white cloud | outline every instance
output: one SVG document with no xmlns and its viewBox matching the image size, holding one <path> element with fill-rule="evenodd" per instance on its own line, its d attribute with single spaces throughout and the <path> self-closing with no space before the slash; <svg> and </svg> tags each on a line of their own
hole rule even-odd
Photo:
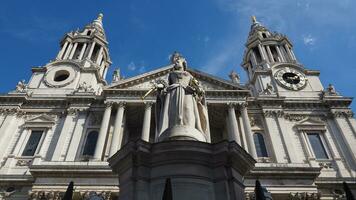
<svg viewBox="0 0 356 200">
<path fill-rule="evenodd" d="M 210 41 L 210 37 L 209 36 L 205 36 L 203 41 L 205 42 L 203 43 L 208 43 Z"/>
<path fill-rule="evenodd" d="M 128 64 L 127 69 L 130 71 L 136 71 L 140 73 L 142 73 L 146 71 L 146 69 L 145 62 L 143 61 L 139 61 L 141 62 L 136 63 L 133 61 L 132 61 Z"/>
<path fill-rule="evenodd" d="M 307 45 L 311 46 L 315 44 L 316 40 L 316 38 L 309 34 L 310 35 L 303 36 L 303 41 L 305 45 Z"/>
<path fill-rule="evenodd" d="M 136 68 L 136 64 L 132 61 L 132 63 L 131 61 L 127 67 L 127 69 L 131 71 L 135 71 L 137 67 Z"/>
</svg>

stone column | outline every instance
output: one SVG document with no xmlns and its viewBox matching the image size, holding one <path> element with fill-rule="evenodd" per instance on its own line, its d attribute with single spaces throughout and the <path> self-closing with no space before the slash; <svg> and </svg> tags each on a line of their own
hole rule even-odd
<svg viewBox="0 0 356 200">
<path fill-rule="evenodd" d="M 145 102 L 145 111 L 143 124 L 142 131 L 141 139 L 147 142 L 149 142 L 150 131 L 151 117 L 151 111 L 153 103 L 151 102 Z"/>
<path fill-rule="evenodd" d="M 258 44 L 258 48 L 260 52 L 262 60 L 265 61 L 267 60 L 267 58 L 262 46 L 260 45 L 262 44 Z"/>
<path fill-rule="evenodd" d="M 94 156 L 94 160 L 99 160 L 99 162 L 102 158 L 105 144 L 108 128 L 110 120 L 111 113 L 112 107 L 112 102 L 108 102 L 106 105 L 106 108 L 103 116 L 98 138 L 95 150 Z"/>
<path fill-rule="evenodd" d="M 288 163 L 288 154 L 287 150 L 286 145 L 283 140 L 284 138 L 281 132 L 280 133 L 280 128 L 277 121 L 276 116 L 279 113 L 275 110 L 263 109 L 265 110 L 263 110 L 266 123 L 266 128 L 269 134 L 270 138 L 271 145 L 273 149 L 272 149 L 277 163 Z M 272 157 L 271 154 L 270 157 Z"/>
<path fill-rule="evenodd" d="M 240 115 L 238 118 L 238 122 L 239 122 L 238 124 L 240 128 L 241 132 L 242 133 L 240 133 L 242 137 L 241 140 L 241 144 L 242 144 L 241 146 L 248 152 L 249 152 L 248 149 L 248 145 L 246 139 L 246 133 L 244 131 L 242 119 L 241 114 Z"/>
<path fill-rule="evenodd" d="M 283 55 L 278 45 L 275 46 L 278 54 L 279 60 L 280 62 L 284 62 L 285 60 Z"/>
<path fill-rule="evenodd" d="M 105 80 L 105 78 L 107 74 L 108 68 L 104 66 L 106 65 L 103 63 L 104 71 L 102 76 Z"/>
<path fill-rule="evenodd" d="M 52 160 L 55 161 L 61 161 L 64 159 L 65 155 L 65 153 L 61 153 L 63 152 L 61 151 L 66 152 L 66 148 L 68 147 L 72 132 L 72 127 L 74 126 L 74 122 L 77 114 L 75 109 L 69 107 L 67 115 L 63 124 L 62 129 L 59 136 L 54 153 L 53 152 Z"/>
<path fill-rule="evenodd" d="M 270 62 L 275 62 L 271 51 L 269 46 L 266 46 L 267 51 L 270 59 Z"/>
<path fill-rule="evenodd" d="M 0 153 L 0 163 L 2 159 L 8 146 L 8 144 L 12 137 L 12 130 L 14 129 L 14 125 L 16 121 L 16 113 L 15 112 L 11 113 L 8 113 L 0 129 L 0 146 L 1 144 Z"/>
<path fill-rule="evenodd" d="M 257 158 L 257 155 L 254 141 L 251 128 L 249 119 L 247 111 L 247 105 L 246 103 L 242 103 L 240 109 L 241 107 L 241 114 L 244 128 L 244 132 L 245 132 L 248 145 L 249 153 L 251 154 L 253 158 Z"/>
<path fill-rule="evenodd" d="M 123 118 L 124 114 L 125 104 L 124 102 L 119 102 L 118 104 L 118 108 L 114 124 L 114 129 L 113 133 L 111 146 L 109 155 L 110 157 L 116 153 L 121 147 L 123 138 L 123 128 L 122 130 L 123 122 Z"/>
<path fill-rule="evenodd" d="M 41 157 L 41 158 L 43 161 L 46 157 L 48 150 L 50 142 L 53 136 L 54 132 L 52 128 L 53 127 L 46 129 L 43 134 L 45 134 L 45 137 L 43 142 L 40 148 L 39 153 Z"/>
<path fill-rule="evenodd" d="M 77 48 L 78 44 L 79 43 L 75 43 L 72 49 L 70 54 L 69 59 L 72 59 Z"/>
<path fill-rule="evenodd" d="M 81 139 L 83 134 L 85 123 L 87 116 L 88 113 L 85 111 L 81 111 L 78 113 L 78 117 L 75 128 L 74 129 L 72 138 L 70 142 L 69 149 L 65 159 L 67 161 L 74 161 L 76 157 L 80 142 Z"/>
<path fill-rule="evenodd" d="M 78 59 L 81 60 L 83 57 L 87 46 L 87 42 L 86 44 L 85 42 L 82 48 Z"/>
<path fill-rule="evenodd" d="M 235 104 L 231 103 L 229 103 L 228 106 L 228 122 L 229 126 L 228 137 L 229 141 L 234 141 L 240 145 L 241 145 L 241 142 L 239 134 L 237 121 L 235 111 Z"/>
<path fill-rule="evenodd" d="M 70 42 L 66 41 L 62 48 L 59 52 L 57 56 L 57 60 L 60 59 L 62 59 L 63 54 L 65 50 L 69 43 Z"/>
<path fill-rule="evenodd" d="M 281 135 L 283 136 L 282 140 L 283 138 L 286 147 L 287 153 L 291 163 L 303 163 L 303 161 L 300 154 L 299 153 L 301 152 L 297 152 L 295 146 L 294 147 L 293 135 L 291 132 L 290 127 L 286 126 L 287 123 L 283 117 L 283 113 L 281 110 L 276 116 L 278 125 L 280 128 Z"/>
<path fill-rule="evenodd" d="M 344 148 L 350 152 L 353 160 L 356 161 L 356 141 L 355 136 L 356 134 L 353 125 L 348 122 L 350 122 L 347 118 L 352 118 L 352 114 L 353 115 L 351 111 L 347 111 L 341 110 L 343 111 L 336 110 L 332 110 L 331 112 L 337 127 L 340 131 L 342 137 L 340 139 L 344 140 L 346 145 Z M 356 166 L 353 167 L 356 168 Z"/>
<path fill-rule="evenodd" d="M 96 60 L 96 64 L 100 65 L 100 62 L 103 56 L 103 47 L 100 47 L 100 49 L 98 53 L 97 59 Z"/>
<path fill-rule="evenodd" d="M 92 42 L 89 52 L 87 58 L 90 59 L 94 49 L 96 42 Z"/>
<path fill-rule="evenodd" d="M 71 44 L 70 42 L 69 46 L 65 52 L 65 54 L 63 58 L 63 59 L 67 59 L 69 55 L 69 53 L 70 53 L 73 46 L 72 42 Z"/>
</svg>

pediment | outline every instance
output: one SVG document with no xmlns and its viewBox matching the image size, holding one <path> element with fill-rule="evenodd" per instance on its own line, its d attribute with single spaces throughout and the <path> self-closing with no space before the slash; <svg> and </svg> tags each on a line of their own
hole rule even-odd
<svg viewBox="0 0 356 200">
<path fill-rule="evenodd" d="M 311 118 L 307 118 L 300 121 L 295 125 L 298 130 L 326 130 L 326 126 L 325 122 L 322 121 L 318 119 Z"/>
<path fill-rule="evenodd" d="M 55 123 L 55 119 L 53 117 L 46 115 L 41 115 L 29 119 L 25 121 L 24 127 L 37 127 L 44 128 L 42 127 L 48 128 L 52 127 Z"/>
<path fill-rule="evenodd" d="M 171 71 L 173 71 L 173 66 L 169 65 L 143 74 L 126 79 L 120 81 L 116 83 L 110 85 L 105 89 L 123 89 L 142 90 L 146 90 L 152 87 L 151 82 L 158 79 L 168 80 L 168 76 Z M 203 72 L 191 68 L 186 69 L 201 83 L 202 87 L 206 90 L 244 90 L 247 89 L 239 85 Z"/>
</svg>

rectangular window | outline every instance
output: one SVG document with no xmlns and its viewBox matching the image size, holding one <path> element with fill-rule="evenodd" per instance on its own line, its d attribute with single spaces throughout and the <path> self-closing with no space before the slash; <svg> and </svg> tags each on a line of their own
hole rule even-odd
<svg viewBox="0 0 356 200">
<path fill-rule="evenodd" d="M 320 134 L 316 133 L 307 133 L 308 139 L 314 153 L 316 159 L 328 159 L 328 156 L 324 146 L 322 140 L 320 136 Z"/>
<path fill-rule="evenodd" d="M 22 156 L 33 156 L 35 153 L 41 138 L 42 137 L 43 131 L 31 131 L 31 134 L 28 141 L 22 154 Z"/>
</svg>

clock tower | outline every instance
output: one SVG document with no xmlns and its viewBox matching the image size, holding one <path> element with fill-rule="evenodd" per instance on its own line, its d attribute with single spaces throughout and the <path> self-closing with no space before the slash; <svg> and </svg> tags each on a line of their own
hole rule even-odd
<svg viewBox="0 0 356 200">
<path fill-rule="evenodd" d="M 296 58 L 293 52 L 293 46 L 289 39 L 283 34 L 272 32 L 258 22 L 253 15 L 251 28 L 246 45 L 246 50 L 244 54 L 244 59 L 242 65 L 248 75 L 250 88 L 255 96 L 272 95 L 293 98 L 307 97 L 308 98 L 319 97 L 320 93 L 323 88 L 319 78 L 319 71 L 315 70 L 310 70 L 304 67 Z"/>
</svg>

